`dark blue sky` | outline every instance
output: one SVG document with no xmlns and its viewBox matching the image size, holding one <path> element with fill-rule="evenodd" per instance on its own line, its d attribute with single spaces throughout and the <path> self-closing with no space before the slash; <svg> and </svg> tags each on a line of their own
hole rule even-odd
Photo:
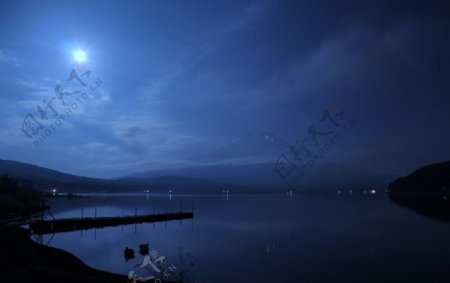
<svg viewBox="0 0 450 283">
<path fill-rule="evenodd" d="M 307 133 L 308 126 L 318 123 L 324 110 L 335 104 L 359 125 L 335 147 L 324 162 L 343 162 L 386 173 L 403 174 L 426 164 L 450 159 L 450 4 L 446 1 L 32 1 L 0 1 L 0 100 L 2 107 L 0 123 L 0 158 L 27 162 L 75 174 L 100 177 L 114 177 L 137 171 L 197 164 L 190 157 L 211 151 L 255 131 L 269 132 L 293 143 Z M 57 126 L 51 110 L 43 121 L 37 109 L 56 96 L 54 89 L 58 84 L 69 92 L 87 89 L 88 98 L 78 103 L 76 110 Z M 91 84 L 100 79 L 102 84 L 94 91 L 67 80 L 74 65 L 73 54 L 78 49 L 84 49 L 89 57 L 84 67 L 92 72 L 86 83 Z M 20 130 L 28 113 L 44 126 L 55 125 L 50 135 L 36 147 L 33 143 L 45 130 L 30 138 Z M 59 116 L 65 109 L 57 97 L 53 104 Z M 70 108 L 80 93 L 65 97 Z M 258 162 L 266 159 L 244 157 L 238 162 Z M 278 155 L 265 160 L 274 162 Z M 219 162 L 234 162 L 225 158 Z"/>
</svg>

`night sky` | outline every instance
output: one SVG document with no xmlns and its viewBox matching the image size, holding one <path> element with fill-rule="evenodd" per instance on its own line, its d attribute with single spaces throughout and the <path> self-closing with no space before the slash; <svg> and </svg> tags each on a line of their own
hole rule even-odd
<svg viewBox="0 0 450 283">
<path fill-rule="evenodd" d="M 30 163 L 74 174 L 96 177 L 116 177 L 143 170 L 200 165 L 201 161 L 191 157 L 213 151 L 251 133 L 265 131 L 291 143 L 307 135 L 310 125 L 318 125 L 325 109 L 338 109 L 358 124 L 331 152 L 323 162 L 350 164 L 383 173 L 404 174 L 428 164 L 450 159 L 450 2 L 446 1 L 388 1 L 25 1 L 0 1 L 0 158 Z M 53 125 L 51 132 L 43 141 L 35 141 L 45 130 L 25 135 L 22 126 L 28 114 L 43 126 Z M 238 160 L 223 158 L 214 163 L 275 162 L 278 156 L 246 156 Z M 87 54 L 87 62 L 77 66 L 73 56 L 78 49 Z M 77 107 L 55 126 L 56 118 L 75 102 Z M 55 112 L 48 108 L 45 121 L 37 108 L 44 108 L 52 98 Z M 55 90 L 58 86 L 66 92 L 64 107 Z M 68 81 L 73 68 L 86 86 L 73 79 Z"/>
</svg>

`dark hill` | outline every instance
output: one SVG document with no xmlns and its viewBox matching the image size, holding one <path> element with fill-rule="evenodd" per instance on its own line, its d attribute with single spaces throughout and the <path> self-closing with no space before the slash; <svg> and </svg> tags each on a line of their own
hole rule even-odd
<svg viewBox="0 0 450 283">
<path fill-rule="evenodd" d="M 245 191 L 251 189 L 247 187 L 235 185 L 223 182 L 216 182 L 200 179 L 202 178 L 190 178 L 174 176 L 158 176 L 151 178 L 101 179 L 78 176 L 64 173 L 54 170 L 20 162 L 0 159 L 0 174 L 6 174 L 23 182 L 27 182 L 32 183 L 35 189 L 42 191 L 52 188 L 57 188 L 58 192 L 65 193 L 73 192 L 76 193 L 93 193 L 106 192 L 110 193 L 119 192 L 142 192 L 149 189 L 154 193 L 167 193 L 170 188 L 176 193 L 221 193 L 223 189 L 232 187 L 235 191 Z"/>
<path fill-rule="evenodd" d="M 396 180 L 389 185 L 389 190 L 393 192 L 442 192 L 450 189 L 450 161 L 429 165 L 418 170 L 405 177 L 400 178 Z"/>
</svg>

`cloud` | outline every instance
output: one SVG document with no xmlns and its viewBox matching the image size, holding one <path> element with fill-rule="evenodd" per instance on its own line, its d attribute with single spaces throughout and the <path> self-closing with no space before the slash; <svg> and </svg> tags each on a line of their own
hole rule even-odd
<svg viewBox="0 0 450 283">
<path fill-rule="evenodd" d="M 54 89 L 55 85 L 48 85 L 44 84 L 34 81 L 30 80 L 16 79 L 15 83 L 25 89 L 33 91 L 50 91 Z M 48 77 L 44 78 L 45 81 L 48 82 Z"/>
<path fill-rule="evenodd" d="M 299 54 L 296 59 L 274 72 L 268 86 L 271 91 L 270 97 L 289 101 L 293 98 L 301 100 L 312 96 L 316 97 L 331 91 L 338 92 L 342 90 L 357 90 L 363 87 L 368 87 L 394 80 L 404 72 L 416 71 L 432 57 L 429 53 L 429 41 L 437 43 L 442 35 L 438 32 L 441 23 L 427 23 L 404 20 L 387 29 L 379 29 L 369 26 L 353 26 L 324 38 L 318 47 L 307 54 Z M 436 51 L 442 52 L 442 48 L 437 47 Z"/>
<path fill-rule="evenodd" d="M 213 29 L 196 40 L 190 40 L 192 46 L 188 47 L 184 46 L 178 50 L 178 54 L 172 57 L 181 59 L 166 63 L 163 69 L 159 72 L 159 76 L 154 77 L 143 87 L 138 92 L 139 98 L 148 105 L 160 104 L 166 102 L 170 102 L 170 97 L 160 95 L 165 94 L 170 87 L 174 86 L 184 79 L 197 65 L 205 60 L 226 42 L 231 40 L 236 37 L 239 33 L 247 31 L 251 28 L 253 24 L 263 17 L 269 10 L 270 2 L 266 0 L 258 0 L 251 2 L 226 18 L 223 22 Z M 208 42 L 208 44 L 203 43 Z"/>
<path fill-rule="evenodd" d="M 155 118 L 144 115 L 122 115 L 107 122 L 103 123 L 103 127 L 107 127 L 112 135 L 109 139 L 109 143 L 116 144 L 131 154 L 138 155 L 142 158 L 152 158 L 172 155 L 172 153 L 196 144 L 201 138 L 188 134 L 179 131 L 176 123 L 172 123 L 159 121 Z"/>
<path fill-rule="evenodd" d="M 197 146 L 203 139 L 192 135 L 181 133 L 174 128 L 174 124 L 159 122 L 149 117 L 136 115 L 130 116 L 123 115 L 113 119 L 80 125 L 75 125 L 76 129 L 71 129 L 72 135 L 59 133 L 58 138 L 52 137 L 51 151 L 57 152 L 64 151 L 67 160 L 75 159 L 84 160 L 87 165 L 81 168 L 77 165 L 66 163 L 65 168 L 78 174 L 92 176 L 103 176 L 107 177 L 124 175 L 136 171 L 141 171 L 146 161 L 147 168 L 159 168 L 184 162 L 180 157 L 180 153 L 188 154 L 190 148 Z M 42 150 L 50 150 L 50 147 L 44 146 Z M 101 167 L 101 174 L 97 173 Z"/>
<path fill-rule="evenodd" d="M 17 68 L 21 66 L 20 64 L 20 60 L 17 58 L 13 56 L 7 54 L 2 50 L 0 50 L 0 64 L 1 62 L 12 65 Z"/>
<path fill-rule="evenodd" d="M 177 64 L 172 66 L 167 66 L 162 70 L 160 71 L 159 76 L 154 77 L 149 80 L 146 85 L 138 89 L 138 97 L 141 101 L 146 103 L 146 105 L 150 106 L 154 106 L 162 103 L 168 98 L 160 96 L 163 94 L 167 87 L 174 83 L 184 72 L 184 66 L 181 64 Z"/>
<path fill-rule="evenodd" d="M 27 99 L 18 100 L 18 104 L 22 110 L 28 111 L 35 116 L 39 116 L 38 107 L 45 109 L 50 106 L 60 115 L 68 111 L 72 112 L 69 120 L 73 121 L 75 120 L 87 122 L 96 120 L 102 115 L 101 111 L 104 105 L 111 102 L 111 98 L 107 89 L 102 85 L 94 91 L 86 87 L 81 89 L 78 85 L 71 83 L 63 82 L 45 75 L 42 81 L 36 80 L 15 79 L 15 83 L 21 90 L 17 92 L 20 93 Z M 62 85 L 64 91 L 74 93 L 69 95 L 63 95 L 63 101 L 54 88 L 58 85 Z M 65 127 L 69 125 L 69 121 L 65 121 Z M 49 113 L 55 114 L 50 108 Z"/>
<path fill-rule="evenodd" d="M 31 111 L 36 111 L 38 106 L 43 107 L 54 97 L 54 87 L 46 84 L 42 84 L 31 80 L 16 79 L 15 83 L 21 90 L 16 93 L 21 93 L 21 97 L 26 97 L 18 101 L 18 105 L 24 110 Z"/>
<path fill-rule="evenodd" d="M 0 142 L 0 147 L 15 146 L 26 146 L 33 147 L 32 140 L 27 137 L 21 130 L 23 121 L 25 117 L 25 114 L 23 117 L 16 113 L 9 113 L 8 115 L 3 117 L 0 123 L 0 128 L 1 126 L 2 132 Z"/>
<path fill-rule="evenodd" d="M 222 34 L 231 34 L 248 30 L 256 20 L 269 11 L 270 6 L 270 2 L 267 0 L 260 0 L 256 1 L 253 1 L 229 17 L 227 21 L 223 23 L 221 27 L 218 29 L 217 33 Z"/>
</svg>

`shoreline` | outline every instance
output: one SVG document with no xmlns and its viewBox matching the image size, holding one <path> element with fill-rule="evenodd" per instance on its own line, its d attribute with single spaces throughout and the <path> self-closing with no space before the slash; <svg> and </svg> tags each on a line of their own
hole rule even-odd
<svg viewBox="0 0 450 283">
<path fill-rule="evenodd" d="M 11 180 L 8 176 L 4 176 L 2 181 L 8 190 L 0 193 L 0 270 L 2 275 L 0 281 L 5 283 L 40 282 L 77 283 L 83 282 L 90 283 L 118 283 L 133 282 L 127 275 L 117 274 L 99 270 L 89 266 L 76 256 L 64 250 L 40 244 L 31 239 L 31 229 L 20 226 L 29 223 L 30 217 L 51 207 L 47 204 L 48 198 L 43 198 L 35 192 L 28 192 L 18 191 L 17 182 Z M 78 198 L 78 195 L 59 195 L 51 197 Z M 156 281 L 152 279 L 145 281 L 151 283 Z"/>
<path fill-rule="evenodd" d="M 108 282 L 112 283 L 119 282 L 124 283 L 129 281 L 128 276 L 98 270 L 88 266 L 78 258 L 66 251 L 48 246 L 41 245 L 30 239 L 31 234 L 29 230 L 21 227 L 0 227 L 0 264 L 2 272 L 2 282 L 65 282 L 70 283 L 89 282 L 96 283 Z"/>
</svg>

